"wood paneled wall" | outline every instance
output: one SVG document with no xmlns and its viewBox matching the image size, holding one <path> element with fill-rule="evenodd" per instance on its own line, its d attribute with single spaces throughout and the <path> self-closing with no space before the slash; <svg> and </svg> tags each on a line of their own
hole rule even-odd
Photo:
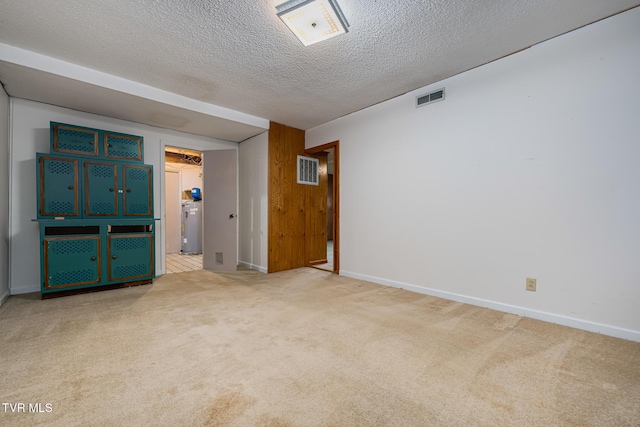
<svg viewBox="0 0 640 427">
<path fill-rule="evenodd" d="M 304 131 L 276 123 L 271 122 L 269 131 L 268 174 L 269 178 L 268 197 L 269 201 L 268 218 L 268 273 L 301 267 L 305 265 L 305 190 L 303 185 L 297 185 L 296 175 L 297 155 L 304 155 L 305 136 Z"/>
</svg>

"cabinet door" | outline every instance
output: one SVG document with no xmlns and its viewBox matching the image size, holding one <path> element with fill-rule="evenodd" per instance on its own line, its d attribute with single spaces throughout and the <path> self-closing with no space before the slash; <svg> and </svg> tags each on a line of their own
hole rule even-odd
<svg viewBox="0 0 640 427">
<path fill-rule="evenodd" d="M 152 167 L 148 165 L 123 165 L 123 216 L 128 216 L 149 217 L 153 215 Z"/>
<path fill-rule="evenodd" d="M 118 169 L 116 164 L 100 162 L 84 161 L 84 177 L 85 181 L 84 190 L 84 197 L 85 205 L 84 212 L 86 217 L 118 216 Z"/>
<path fill-rule="evenodd" d="M 39 173 L 38 179 L 39 183 L 38 190 L 38 217 L 79 217 L 79 193 L 78 189 L 79 181 L 79 159 L 38 155 Z"/>
<path fill-rule="evenodd" d="M 52 151 L 89 156 L 98 156 L 98 131 L 93 129 L 78 127 L 57 123 L 51 123 L 51 131 Z"/>
<path fill-rule="evenodd" d="M 146 234 L 140 234 L 114 235 L 108 236 L 108 263 L 109 281 L 120 281 L 144 279 L 153 277 L 154 267 L 154 241 L 153 234 Z"/>
<path fill-rule="evenodd" d="M 106 132 L 104 134 L 104 152 L 106 158 L 118 159 L 134 161 L 143 161 L 143 141 L 142 137 L 130 135 L 125 135 L 116 133 Z"/>
<path fill-rule="evenodd" d="M 85 236 L 81 237 L 49 237 L 43 239 L 44 250 L 43 254 L 44 268 L 44 275 L 43 290 L 49 290 L 86 285 L 97 284 L 101 281 L 100 254 L 100 236 Z"/>
</svg>

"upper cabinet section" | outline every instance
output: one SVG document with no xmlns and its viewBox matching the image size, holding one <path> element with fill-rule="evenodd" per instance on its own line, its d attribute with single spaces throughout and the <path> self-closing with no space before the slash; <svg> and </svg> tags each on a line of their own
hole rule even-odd
<svg viewBox="0 0 640 427">
<path fill-rule="evenodd" d="M 123 188 L 123 217 L 151 217 L 153 214 L 153 187 L 152 166 L 148 165 L 132 165 L 122 164 Z"/>
<path fill-rule="evenodd" d="M 51 149 L 52 153 L 60 153 L 73 154 L 85 156 L 99 156 L 99 132 L 98 130 L 51 122 L 50 126 L 51 138 Z"/>
<path fill-rule="evenodd" d="M 38 218 L 65 217 L 77 218 L 82 216 L 79 209 L 80 200 L 79 197 L 80 193 L 79 188 L 80 181 L 79 176 L 80 164 L 81 160 L 75 158 L 37 154 L 38 166 Z"/>
<path fill-rule="evenodd" d="M 143 152 L 143 137 L 84 127 L 55 122 L 50 122 L 51 153 L 60 153 L 109 159 L 143 163 L 144 159 Z"/>
<path fill-rule="evenodd" d="M 105 132 L 103 137 L 104 141 L 104 153 L 106 158 L 143 162 L 143 155 L 142 151 L 143 147 L 143 138 L 139 136 L 135 136 L 109 132 Z"/>
<path fill-rule="evenodd" d="M 135 164 L 130 162 L 84 159 L 75 157 L 37 153 L 38 173 L 37 177 L 38 189 L 38 219 L 52 219 L 65 218 L 86 219 L 111 218 L 118 219 L 151 218 L 153 214 L 153 169 L 151 165 Z"/>
<path fill-rule="evenodd" d="M 84 165 L 83 195 L 84 201 L 84 217 L 120 217 L 124 218 L 139 217 L 149 217 L 153 216 L 152 165 L 136 165 L 119 162 L 93 161 L 85 160 Z"/>
</svg>

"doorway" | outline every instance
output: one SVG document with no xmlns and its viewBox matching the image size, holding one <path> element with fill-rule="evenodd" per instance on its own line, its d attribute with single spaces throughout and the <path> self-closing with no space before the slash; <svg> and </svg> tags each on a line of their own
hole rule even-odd
<svg viewBox="0 0 640 427">
<path fill-rule="evenodd" d="M 327 195 L 327 230 L 326 234 L 327 236 L 326 249 L 327 255 L 325 263 L 315 263 L 311 265 L 312 267 L 339 274 L 340 268 L 340 217 L 339 213 L 340 203 L 340 193 L 339 189 L 340 177 L 339 144 L 339 140 L 309 149 L 305 151 L 308 154 L 327 153 L 327 172 L 328 176 Z"/>
<path fill-rule="evenodd" d="M 175 147 L 165 146 L 165 256 L 166 274 L 198 270 L 203 269 L 202 252 L 202 215 L 201 190 L 203 186 L 203 175 L 202 152 Z"/>
</svg>

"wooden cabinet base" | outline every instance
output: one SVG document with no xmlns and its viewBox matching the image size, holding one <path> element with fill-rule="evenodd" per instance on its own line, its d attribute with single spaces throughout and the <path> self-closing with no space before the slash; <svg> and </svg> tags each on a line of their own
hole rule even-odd
<svg viewBox="0 0 640 427">
<path fill-rule="evenodd" d="M 88 288 L 72 289 L 63 291 L 59 291 L 41 294 L 41 299 L 48 299 L 66 296 L 96 292 L 136 286 L 150 284 L 154 282 L 151 280 L 142 280 L 144 281 L 139 281 L 123 283 L 105 285 L 92 287 Z"/>
</svg>

